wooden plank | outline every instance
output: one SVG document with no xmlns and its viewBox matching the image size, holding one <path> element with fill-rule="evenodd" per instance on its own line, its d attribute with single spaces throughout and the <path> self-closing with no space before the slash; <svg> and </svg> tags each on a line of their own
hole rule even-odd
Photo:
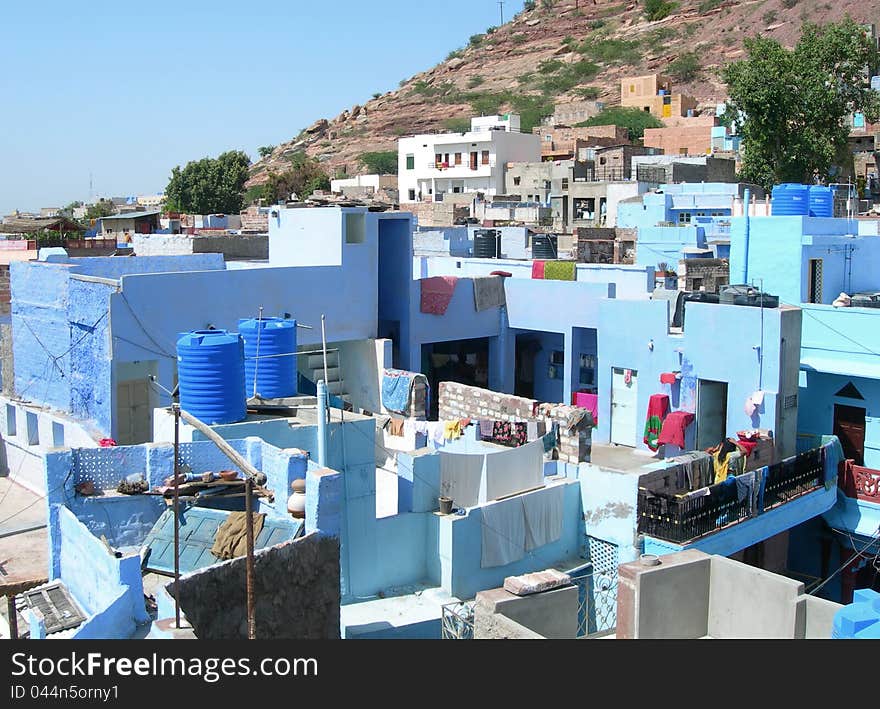
<svg viewBox="0 0 880 709">
<path fill-rule="evenodd" d="M 242 471 L 257 482 L 260 475 L 260 472 L 229 445 L 227 441 L 220 436 L 212 429 L 201 421 L 184 410 L 180 408 L 180 416 L 188 423 L 201 432 L 217 445 L 218 448 Z"/>
</svg>

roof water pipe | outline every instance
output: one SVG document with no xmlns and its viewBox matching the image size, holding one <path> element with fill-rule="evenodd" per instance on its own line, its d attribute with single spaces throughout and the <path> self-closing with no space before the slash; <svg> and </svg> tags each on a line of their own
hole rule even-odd
<svg viewBox="0 0 880 709">
<path fill-rule="evenodd" d="M 318 463 L 322 468 L 327 467 L 328 423 L 329 416 L 327 390 L 324 380 L 317 381 L 317 419 L 318 439 L 317 443 L 318 453 Z"/>
<path fill-rule="evenodd" d="M 750 225 L 750 207 L 751 197 L 750 188 L 746 187 L 743 194 L 744 230 L 743 265 L 741 272 L 741 279 L 737 282 L 744 284 L 748 284 Z"/>
</svg>

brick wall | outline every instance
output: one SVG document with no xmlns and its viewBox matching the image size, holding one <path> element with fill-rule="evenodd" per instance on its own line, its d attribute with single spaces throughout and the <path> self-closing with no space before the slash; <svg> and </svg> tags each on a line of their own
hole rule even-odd
<svg viewBox="0 0 880 709">
<path fill-rule="evenodd" d="M 486 419 L 509 421 L 528 421 L 543 420 L 557 423 L 559 432 L 557 445 L 558 459 L 571 463 L 588 462 L 590 458 L 592 419 L 589 412 L 571 428 L 567 425 L 571 417 L 578 415 L 582 410 L 577 407 L 561 404 L 549 406 L 549 416 L 545 416 L 538 410 L 548 407 L 535 400 L 451 382 L 440 382 L 439 387 L 439 420 L 449 420 L 461 418 Z"/>
</svg>

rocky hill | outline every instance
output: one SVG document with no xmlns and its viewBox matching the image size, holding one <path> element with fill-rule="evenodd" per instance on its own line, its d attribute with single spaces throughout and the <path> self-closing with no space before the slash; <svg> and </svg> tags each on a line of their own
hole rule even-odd
<svg viewBox="0 0 880 709">
<path fill-rule="evenodd" d="M 663 71 L 679 77 L 674 89 L 693 95 L 707 111 L 727 94 L 717 70 L 743 56 L 742 39 L 762 33 L 790 46 L 797 41 L 804 20 L 820 23 L 841 20 L 847 14 L 858 22 L 871 22 L 874 3 L 857 0 L 681 0 L 667 17 L 653 22 L 646 20 L 643 2 L 616 2 L 612 0 L 536 0 L 534 9 L 523 11 L 502 26 L 472 37 L 465 48 L 452 51 L 444 62 L 401 83 L 399 88 L 345 111 L 333 119 L 321 118 L 254 165 L 248 187 L 265 181 L 268 171 L 283 171 L 294 153 L 303 152 L 323 162 L 329 174 L 364 172 L 357 158 L 365 152 L 395 150 L 399 136 L 458 129 L 470 115 L 508 110 L 520 112 L 526 129 L 558 105 L 594 97 L 610 105 L 619 102 L 619 81 L 622 76 Z"/>
</svg>

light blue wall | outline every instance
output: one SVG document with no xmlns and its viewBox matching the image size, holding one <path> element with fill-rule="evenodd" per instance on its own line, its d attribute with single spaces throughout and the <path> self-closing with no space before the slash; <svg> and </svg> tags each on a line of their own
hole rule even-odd
<svg viewBox="0 0 880 709">
<path fill-rule="evenodd" d="M 841 291 L 852 292 L 867 290 L 880 290 L 880 280 L 873 265 L 880 256 L 880 240 L 869 236 L 851 237 L 859 232 L 857 222 L 845 219 L 813 218 L 797 216 L 772 216 L 768 217 L 750 217 L 748 221 L 748 283 L 763 284 L 764 291 L 780 297 L 785 303 L 798 304 L 807 299 L 809 258 L 823 258 L 823 284 L 822 303 L 830 304 Z M 736 217 L 731 220 L 731 274 L 740 273 L 744 268 L 746 257 L 746 217 Z"/>
<path fill-rule="evenodd" d="M 93 618 L 81 629 L 82 637 L 115 639 L 131 637 L 137 623 L 145 623 L 149 618 L 145 608 L 139 554 L 130 554 L 119 559 L 111 555 L 102 542 L 87 529 L 71 511 L 58 505 L 58 518 L 61 543 L 58 575 L 52 573 L 52 578 L 61 578 L 70 592 L 86 613 Z"/>
<path fill-rule="evenodd" d="M 689 303 L 686 309 L 684 335 L 668 334 L 668 305 L 666 301 L 641 302 L 606 300 L 601 303 L 599 330 L 599 426 L 593 433 L 593 442 L 610 442 L 612 368 L 616 367 L 637 370 L 638 432 L 643 428 L 650 395 L 657 393 L 669 393 L 672 408 L 694 411 L 696 378 L 728 383 L 727 434 L 734 435 L 737 430 L 752 428 L 775 428 L 781 377 L 780 364 L 781 310 L 742 306 Z M 762 386 L 765 393 L 763 405 L 751 419 L 744 413 L 744 402 L 759 386 L 759 364 L 757 347 L 761 342 L 762 319 L 764 348 Z M 677 385 L 662 385 L 659 381 L 660 373 L 682 370 L 684 378 Z M 693 375 L 685 377 L 685 361 L 690 363 Z M 638 448 L 647 449 L 637 434 Z M 793 317 L 800 314 L 796 311 L 788 311 Z M 653 341 L 653 350 L 649 349 L 649 341 Z"/>
<path fill-rule="evenodd" d="M 481 568 L 482 548 L 482 512 L 480 507 L 468 508 L 466 516 L 456 515 L 445 516 L 440 519 L 440 556 L 443 589 L 459 599 L 473 598 L 478 591 L 502 586 L 504 579 L 508 576 L 543 570 L 563 561 L 579 556 L 582 550 L 583 526 L 580 486 L 576 484 L 565 484 L 563 514 L 563 531 L 559 540 L 528 553 L 523 559 L 504 566 L 487 568 Z"/>
<path fill-rule="evenodd" d="M 586 534 L 617 545 L 620 564 L 634 560 L 640 552 L 637 536 L 637 508 L 638 474 L 609 471 L 588 463 L 581 463 L 570 474 L 579 480 L 582 497 Z"/>
</svg>

